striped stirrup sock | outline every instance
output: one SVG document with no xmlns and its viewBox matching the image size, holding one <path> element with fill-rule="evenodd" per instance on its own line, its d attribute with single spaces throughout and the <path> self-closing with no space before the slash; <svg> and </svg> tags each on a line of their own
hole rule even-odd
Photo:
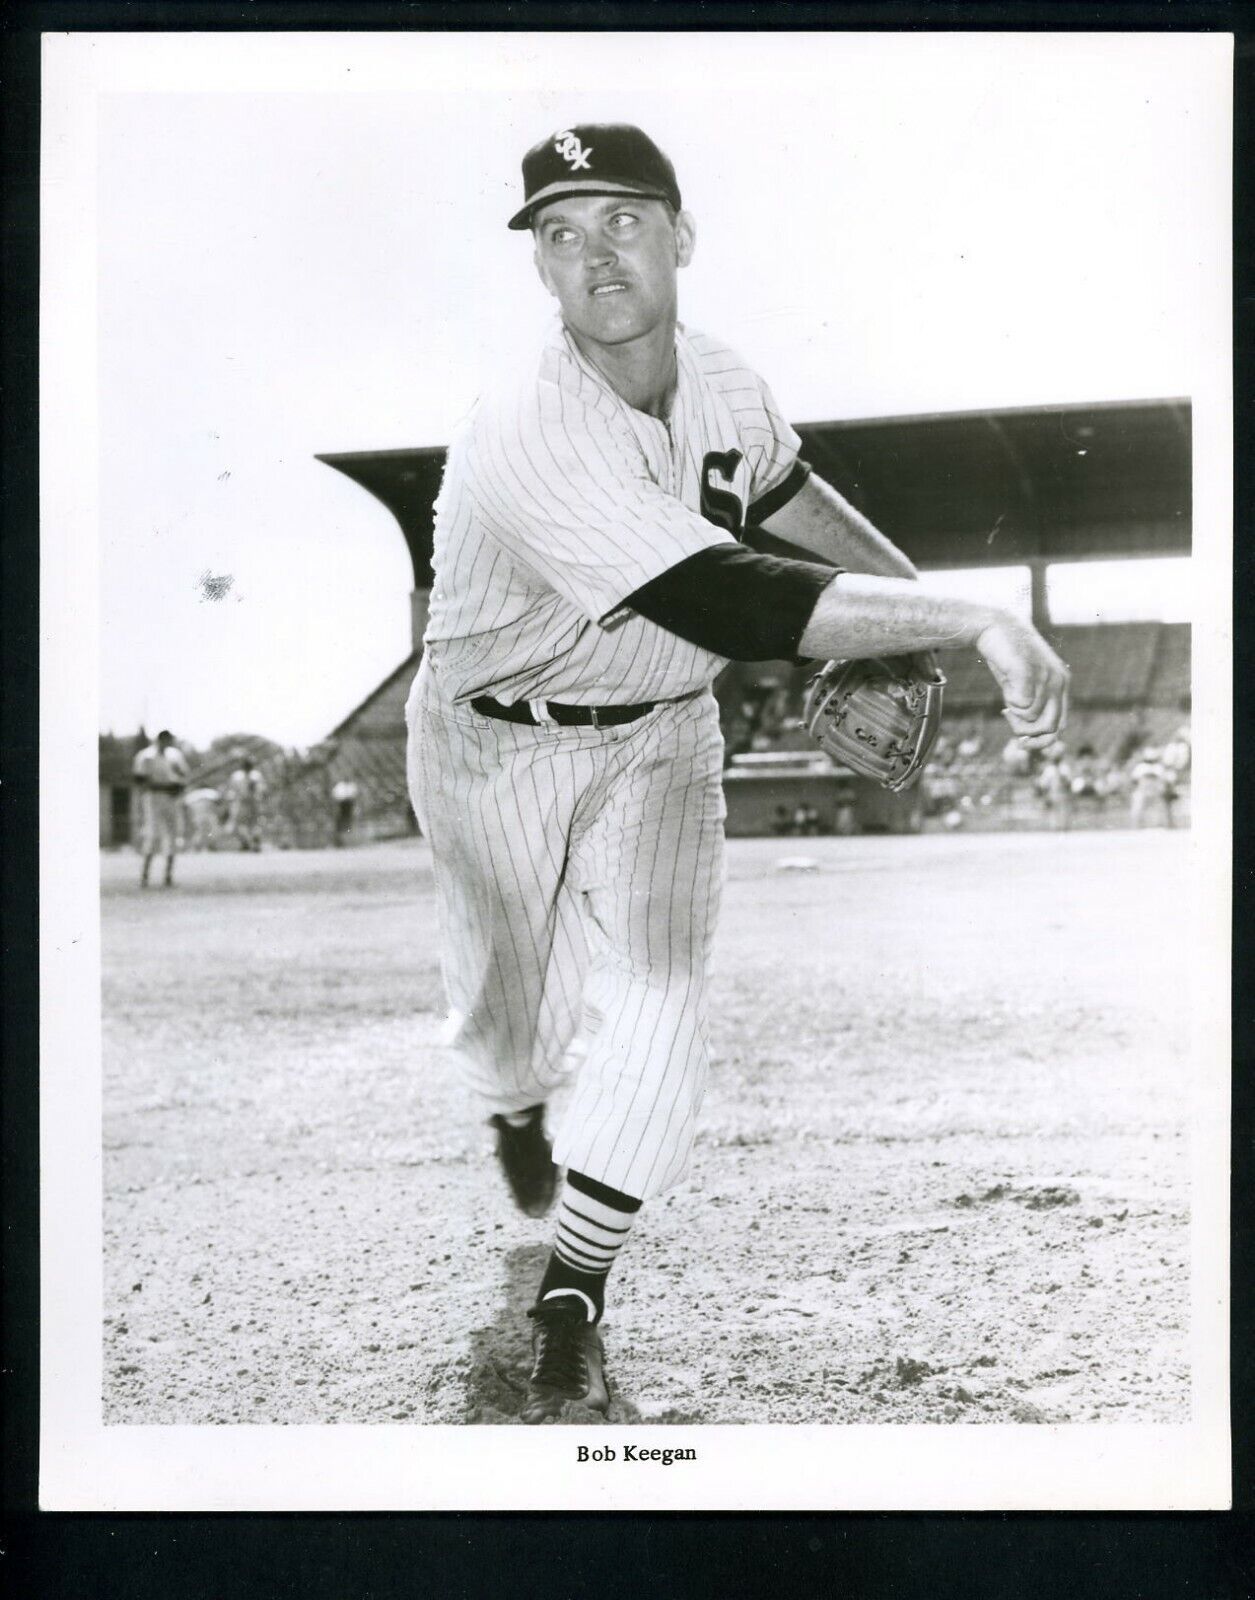
<svg viewBox="0 0 1255 1600">
<path fill-rule="evenodd" d="M 554 1248 L 539 1289 L 538 1302 L 561 1294 L 576 1295 L 584 1301 L 590 1321 L 598 1321 L 603 1313 L 606 1276 L 627 1239 L 642 1202 L 574 1171 L 568 1171 L 557 1214 Z"/>
</svg>

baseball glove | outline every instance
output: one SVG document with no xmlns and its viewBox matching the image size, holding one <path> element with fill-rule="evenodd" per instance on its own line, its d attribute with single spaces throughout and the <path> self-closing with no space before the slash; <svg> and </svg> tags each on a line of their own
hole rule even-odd
<svg viewBox="0 0 1255 1600">
<path fill-rule="evenodd" d="M 895 792 L 909 788 L 917 779 L 939 731 L 945 679 L 934 656 L 927 654 L 828 662 L 808 685 L 803 716 L 808 732 L 833 760 Z"/>
</svg>

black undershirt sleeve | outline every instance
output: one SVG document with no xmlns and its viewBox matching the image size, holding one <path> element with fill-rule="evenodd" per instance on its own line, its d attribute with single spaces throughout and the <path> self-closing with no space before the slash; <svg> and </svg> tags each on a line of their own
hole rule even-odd
<svg viewBox="0 0 1255 1600">
<path fill-rule="evenodd" d="M 739 544 L 719 544 L 684 559 L 627 597 L 626 605 L 659 626 L 711 652 L 739 662 L 793 659 L 819 596 L 841 569 L 823 564 L 757 553 Z"/>
<path fill-rule="evenodd" d="M 749 516 L 755 524 L 761 523 L 789 502 L 800 490 L 811 475 L 812 469 L 809 463 L 799 458 L 794 461 L 784 479 L 749 505 Z"/>
<path fill-rule="evenodd" d="M 789 559 L 817 562 L 822 559 L 797 543 L 782 538 L 760 527 L 749 525 L 738 536 L 740 542 L 750 549 L 759 553 Z"/>
</svg>

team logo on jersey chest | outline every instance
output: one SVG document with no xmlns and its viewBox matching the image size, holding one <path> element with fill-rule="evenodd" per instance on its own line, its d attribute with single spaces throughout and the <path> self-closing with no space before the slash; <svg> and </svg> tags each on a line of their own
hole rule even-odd
<svg viewBox="0 0 1255 1600">
<path fill-rule="evenodd" d="M 557 152 L 570 166 L 573 171 L 582 170 L 590 170 L 589 159 L 594 150 L 592 146 L 585 147 L 577 135 L 570 131 L 564 131 L 555 137 L 554 146 Z"/>
<path fill-rule="evenodd" d="M 742 452 L 736 449 L 723 452 L 708 452 L 703 458 L 701 475 L 700 512 L 704 518 L 739 539 L 744 531 L 745 521 L 745 509 L 739 496 L 732 487 L 736 472 L 743 459 Z"/>
</svg>

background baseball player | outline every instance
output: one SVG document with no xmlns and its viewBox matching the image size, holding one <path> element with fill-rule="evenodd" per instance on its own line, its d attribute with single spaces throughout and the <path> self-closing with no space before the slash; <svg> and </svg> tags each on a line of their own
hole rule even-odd
<svg viewBox="0 0 1255 1600">
<path fill-rule="evenodd" d="M 353 827 L 354 813 L 359 793 L 358 783 L 349 778 L 341 778 L 331 787 L 331 797 L 334 807 L 334 842 L 337 847 L 344 847 Z"/>
<path fill-rule="evenodd" d="M 261 848 L 262 814 L 262 802 L 265 791 L 265 782 L 254 760 L 246 755 L 241 757 L 241 764 L 231 773 L 226 786 L 228 802 L 228 829 L 237 839 L 241 850 L 259 852 Z"/>
<path fill-rule="evenodd" d="M 1065 721 L 1067 671 L 1032 628 L 999 610 L 922 593 L 909 560 L 798 459 L 799 442 L 761 379 L 724 345 L 677 324 L 676 272 L 690 261 L 696 238 L 670 162 L 641 130 L 625 125 L 577 125 L 543 140 L 523 158 L 524 204 L 508 226 L 532 232 L 535 265 L 561 316 L 538 358 L 482 399 L 452 444 L 435 520 L 435 584 L 422 664 L 408 704 L 410 793 L 432 851 L 442 927 L 452 1046 L 492 1115 L 503 1170 L 520 1207 L 539 1216 L 555 1197 L 555 1162 L 566 1168 L 552 1253 L 533 1305 L 534 1362 L 522 1417 L 532 1423 L 557 1415 L 568 1398 L 605 1410 L 607 1398 L 599 1333 L 607 1274 L 644 1203 L 680 1180 L 688 1164 L 707 1068 L 706 980 L 723 872 L 722 746 L 711 682 L 728 660 L 858 657 L 976 644 L 1002 688 L 1012 729 L 1034 745 L 1048 743 Z M 570 1077 L 574 1085 L 551 1155 L 543 1107 Z M 819 560 L 786 558 L 752 549 L 761 528 Z"/>
<path fill-rule="evenodd" d="M 218 789 L 207 786 L 202 786 L 184 793 L 183 804 L 189 827 L 187 848 L 194 851 L 204 851 L 212 848 L 217 834 L 219 808 L 222 798 Z"/>
<path fill-rule="evenodd" d="M 134 781 L 140 790 L 142 851 L 141 887 L 148 887 L 151 863 L 156 854 L 165 855 L 164 886 L 173 886 L 174 859 L 179 846 L 179 809 L 180 799 L 190 775 L 187 762 L 169 730 L 161 730 L 155 742 L 142 749 L 135 758 L 132 769 Z"/>
</svg>

